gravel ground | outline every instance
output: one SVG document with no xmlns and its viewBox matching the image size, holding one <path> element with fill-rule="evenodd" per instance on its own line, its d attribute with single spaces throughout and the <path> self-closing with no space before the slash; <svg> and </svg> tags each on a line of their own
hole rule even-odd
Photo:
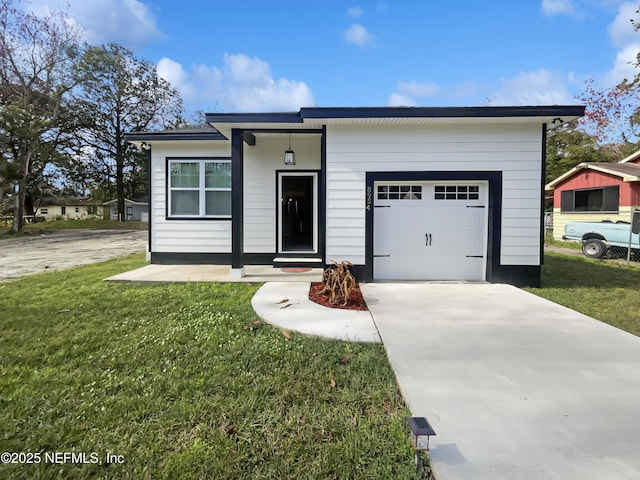
<svg viewBox="0 0 640 480">
<path fill-rule="evenodd" d="M 22 276 L 42 272 L 48 270 L 60 270 L 86 264 L 99 262 L 131 254 L 144 252 L 146 248 L 148 235 L 148 231 L 122 230 L 61 230 L 36 236 L 25 236 L 17 238 L 0 239 L 0 282 L 4 282 L 14 280 Z"/>
</svg>

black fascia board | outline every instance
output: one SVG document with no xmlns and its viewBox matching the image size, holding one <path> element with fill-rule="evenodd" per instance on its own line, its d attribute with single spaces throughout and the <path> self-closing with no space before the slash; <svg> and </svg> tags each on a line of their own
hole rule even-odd
<svg viewBox="0 0 640 480">
<path fill-rule="evenodd" d="M 469 107 L 343 107 L 329 108 L 317 107 L 302 108 L 300 112 L 301 119 L 378 118 L 473 118 L 543 117 L 584 116 L 585 106 L 579 105 L 556 105 L 554 106 L 491 106 Z"/>
<path fill-rule="evenodd" d="M 273 113 L 209 113 L 205 114 L 207 124 L 225 123 L 232 123 L 236 124 L 249 123 L 302 123 L 300 112 L 275 112 Z"/>
<path fill-rule="evenodd" d="M 584 115 L 585 105 L 553 105 L 551 106 L 495 106 L 455 107 L 309 107 L 301 108 L 299 112 L 245 113 L 206 113 L 206 122 L 210 124 L 217 124 L 232 123 L 236 124 L 249 123 L 261 124 L 276 123 L 303 123 L 305 119 L 391 118 L 493 118 L 538 117 L 580 117 Z"/>
<path fill-rule="evenodd" d="M 228 140 L 226 136 L 216 131 L 209 132 L 205 131 L 201 132 L 182 132 L 178 130 L 177 131 L 167 132 L 142 132 L 125 134 L 124 138 L 127 142 L 150 141 L 165 141 L 188 140 Z"/>
</svg>

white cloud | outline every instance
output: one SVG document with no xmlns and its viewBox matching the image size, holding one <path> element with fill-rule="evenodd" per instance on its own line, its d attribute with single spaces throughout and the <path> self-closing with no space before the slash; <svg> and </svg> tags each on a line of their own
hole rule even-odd
<svg viewBox="0 0 640 480">
<path fill-rule="evenodd" d="M 529 72 L 521 72 L 514 78 L 501 80 L 501 88 L 490 97 L 490 104 L 495 105 L 546 105 L 573 104 L 577 102 L 569 92 L 565 84 L 572 81 L 573 75 L 567 75 L 543 69 Z"/>
<path fill-rule="evenodd" d="M 415 81 L 407 82 L 401 80 L 397 82 L 396 91 L 390 95 L 387 101 L 388 105 L 393 106 L 415 106 L 420 104 L 420 101 L 425 99 L 438 96 L 442 94 L 442 89 L 436 83 L 419 83 Z"/>
<path fill-rule="evenodd" d="M 631 79 L 639 72 L 635 65 L 637 61 L 637 56 L 640 51 L 640 32 L 635 31 L 631 20 L 639 18 L 637 13 L 638 7 L 637 3 L 626 1 L 618 6 L 617 14 L 615 18 L 609 26 L 608 31 L 613 45 L 618 49 L 614 63 L 610 70 L 601 79 L 602 87 L 611 87 L 620 83 L 625 79 Z"/>
<path fill-rule="evenodd" d="M 396 92 L 390 95 L 386 103 L 390 106 L 416 106 L 419 104 L 414 99 Z"/>
<path fill-rule="evenodd" d="M 574 16 L 578 13 L 574 4 L 573 0 L 543 0 L 541 7 L 544 14 L 549 16 L 558 15 L 569 15 Z"/>
<path fill-rule="evenodd" d="M 352 7 L 347 10 L 347 15 L 351 17 L 357 18 L 362 16 L 363 14 L 363 12 L 361 8 L 359 7 Z"/>
<path fill-rule="evenodd" d="M 286 111 L 297 110 L 302 107 L 315 106 L 315 101 L 311 89 L 303 82 L 282 78 L 274 79 L 269 64 L 256 57 L 251 57 L 241 54 L 225 54 L 221 67 L 202 65 L 194 65 L 190 71 L 186 71 L 182 65 L 168 58 L 164 58 L 159 61 L 157 67 L 159 75 L 169 81 L 181 94 L 186 103 L 196 108 L 209 108 L 213 104 L 218 111 L 254 112 L 267 111 Z"/>
<path fill-rule="evenodd" d="M 359 24 L 352 24 L 344 33 L 344 38 L 347 43 L 354 44 L 360 47 L 365 47 L 373 43 L 373 37 L 365 27 Z"/>
<path fill-rule="evenodd" d="M 93 44 L 98 44 L 114 42 L 133 49 L 141 46 L 150 41 L 165 38 L 164 34 L 158 29 L 155 17 L 149 7 L 139 0 L 99 0 L 83 1 L 79 0 L 68 5 L 69 23 L 80 27 L 84 32 L 86 41 Z M 34 0 L 30 7 L 37 13 L 46 13 L 56 8 L 65 10 L 68 3 L 64 0 Z"/>
<path fill-rule="evenodd" d="M 474 82 L 467 82 L 449 86 L 446 90 L 436 83 L 426 83 L 398 81 L 396 87 L 396 91 L 391 94 L 387 99 L 388 106 L 407 106 L 436 105 L 440 104 L 444 101 L 447 106 L 472 103 L 477 103 L 477 98 L 481 91 L 481 86 Z"/>
<path fill-rule="evenodd" d="M 607 29 L 614 46 L 618 48 L 624 48 L 630 44 L 638 41 L 638 37 L 640 33 L 636 32 L 632 23 L 631 20 L 637 18 L 638 3 L 626 2 L 619 7 L 616 17 Z"/>
<path fill-rule="evenodd" d="M 614 65 L 610 71 L 603 77 L 603 86 L 610 87 L 618 84 L 625 79 L 631 80 L 635 75 L 639 73 L 635 65 L 638 59 L 637 57 L 640 52 L 640 43 L 633 43 L 618 51 Z"/>
</svg>

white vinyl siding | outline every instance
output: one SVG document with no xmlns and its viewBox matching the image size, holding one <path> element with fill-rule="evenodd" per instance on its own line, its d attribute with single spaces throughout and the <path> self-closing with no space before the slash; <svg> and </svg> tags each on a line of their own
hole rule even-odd
<svg viewBox="0 0 640 480">
<path fill-rule="evenodd" d="M 231 218 L 212 220 L 188 219 L 175 220 L 167 218 L 168 214 L 167 203 L 168 194 L 167 189 L 168 183 L 166 167 L 168 158 L 182 158 L 186 159 L 220 157 L 230 157 L 230 147 L 229 142 L 221 141 L 177 141 L 170 144 L 162 142 L 154 143 L 152 148 L 151 183 L 151 208 L 150 217 L 152 231 L 151 252 L 164 253 L 231 253 Z"/>
<path fill-rule="evenodd" d="M 292 135 L 292 148 L 295 152 L 296 165 L 284 166 L 284 153 L 288 146 L 289 135 L 268 136 L 257 133 L 256 138 L 256 147 L 245 145 L 244 150 L 244 193 L 243 197 L 244 223 L 244 253 L 276 253 L 277 225 L 277 209 L 280 205 L 277 201 L 277 183 L 276 172 L 316 171 L 320 169 L 321 136 L 317 134 Z"/>
<path fill-rule="evenodd" d="M 538 123 L 524 124 L 509 124 L 507 118 L 504 124 L 429 126 L 408 125 L 398 126 L 348 126 L 328 125 L 327 130 L 327 246 L 325 260 L 349 260 L 355 264 L 365 264 L 365 186 L 366 172 L 414 171 L 419 172 L 442 171 L 468 172 L 477 171 L 503 171 L 502 222 L 500 260 L 501 265 L 540 265 L 540 253 L 541 157 L 542 126 Z"/>
</svg>

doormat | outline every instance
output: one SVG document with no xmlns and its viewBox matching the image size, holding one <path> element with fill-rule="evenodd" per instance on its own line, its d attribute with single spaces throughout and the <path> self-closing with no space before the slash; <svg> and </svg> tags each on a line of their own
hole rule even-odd
<svg viewBox="0 0 640 480">
<path fill-rule="evenodd" d="M 282 270 L 280 271 L 287 273 L 305 273 L 311 271 L 312 269 L 308 267 L 285 267 L 280 269 Z"/>
</svg>

